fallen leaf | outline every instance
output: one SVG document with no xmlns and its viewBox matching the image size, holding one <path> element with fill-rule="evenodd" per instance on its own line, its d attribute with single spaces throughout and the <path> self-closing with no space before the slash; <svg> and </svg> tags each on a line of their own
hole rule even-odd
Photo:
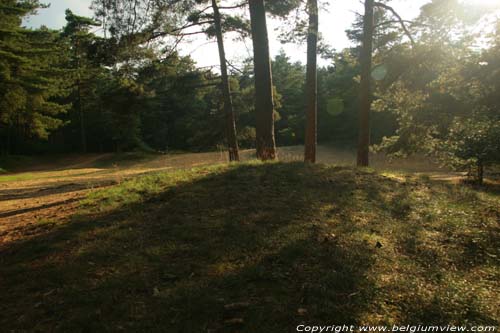
<svg viewBox="0 0 500 333">
<path fill-rule="evenodd" d="M 227 325 L 240 325 L 244 324 L 244 320 L 241 318 L 232 318 L 234 319 L 229 319 L 224 322 Z"/>
</svg>

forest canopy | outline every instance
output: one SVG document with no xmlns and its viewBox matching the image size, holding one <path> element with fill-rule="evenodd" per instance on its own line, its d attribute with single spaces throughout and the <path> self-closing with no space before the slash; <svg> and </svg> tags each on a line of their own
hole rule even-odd
<svg viewBox="0 0 500 333">
<path fill-rule="evenodd" d="M 93 17 L 84 17 L 66 10 L 66 26 L 59 30 L 26 28 L 22 21 L 45 5 L 33 0 L 0 0 L 0 138 L 2 154 L 133 151 L 206 151 L 228 146 L 251 148 L 259 142 L 259 105 L 255 79 L 259 74 L 258 59 L 249 59 L 239 69 L 222 56 L 220 68 L 201 68 L 188 56 L 181 55 L 177 49 L 187 35 L 201 34 L 218 41 L 220 51 L 226 34 L 244 39 L 259 38 L 256 29 L 266 23 L 249 16 L 246 2 L 189 0 L 116 0 L 92 1 Z M 496 20 L 488 34 L 476 32 L 492 9 L 486 1 L 430 0 L 420 10 L 419 16 L 409 22 L 390 7 L 391 1 L 366 1 L 365 6 L 373 12 L 371 29 L 366 30 L 367 16 L 360 15 L 347 32 L 352 47 L 336 50 L 334 45 L 324 45 L 320 29 L 318 50 L 311 50 L 326 60 L 327 65 L 317 68 L 317 141 L 322 144 L 355 148 L 360 134 L 360 108 L 367 105 L 370 116 L 366 141 L 372 148 L 396 155 L 424 153 L 437 157 L 446 164 L 463 168 L 474 164 L 482 174 L 484 166 L 498 164 L 500 156 L 500 21 Z M 307 97 L 306 64 L 294 61 L 283 51 L 271 59 L 272 130 L 277 146 L 305 144 Z M 288 18 L 282 28 L 284 40 L 305 41 L 310 28 L 311 1 L 266 1 L 265 8 L 268 16 Z M 366 59 L 367 31 L 372 35 L 369 67 L 363 65 Z M 364 83 L 369 95 L 360 98 Z M 255 1 L 250 1 L 250 14 L 257 13 L 252 7 Z M 321 1 L 320 8 L 328 5 L 328 1 Z"/>
</svg>

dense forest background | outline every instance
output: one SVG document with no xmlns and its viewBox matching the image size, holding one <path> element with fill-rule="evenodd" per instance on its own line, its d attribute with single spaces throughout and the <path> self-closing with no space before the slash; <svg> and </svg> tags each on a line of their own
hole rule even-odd
<svg viewBox="0 0 500 333">
<path fill-rule="evenodd" d="M 214 38 L 215 32 L 206 1 L 158 1 L 156 7 L 147 7 L 148 1 L 94 1 L 95 18 L 80 17 L 68 10 L 66 14 L 67 25 L 61 30 L 23 28 L 23 19 L 43 6 L 36 1 L 0 0 L 0 141 L 2 154 L 25 154 L 87 152 L 117 152 L 139 150 L 166 152 L 179 150 L 198 151 L 221 149 L 226 146 L 221 78 L 217 69 L 197 68 L 192 58 L 178 55 L 176 47 L 185 35 L 199 33 Z M 384 6 L 375 7 L 373 47 L 373 110 L 371 118 L 371 142 L 374 147 L 395 154 L 422 152 L 438 155 L 453 165 L 464 165 L 473 160 L 491 164 L 499 160 L 500 130 L 500 23 L 486 35 L 477 28 L 492 8 L 470 7 L 468 3 L 455 0 L 433 0 L 422 7 L 420 16 L 404 25 Z M 334 50 L 335 45 L 320 45 L 318 53 L 331 64 L 318 69 L 318 140 L 320 144 L 336 145 L 346 148 L 355 147 L 358 136 L 360 61 L 363 21 L 361 16 L 347 33 L 355 46 L 342 50 Z M 278 146 L 304 144 L 306 64 L 294 62 L 283 52 L 272 59 L 275 108 L 275 133 Z M 230 88 L 236 120 L 237 138 L 240 147 L 251 148 L 255 146 L 254 79 L 252 58 L 241 69 L 228 63 Z M 268 2 L 268 14 L 288 18 L 289 26 L 284 27 L 283 40 L 305 41 L 307 7 L 300 1 L 284 1 L 279 4 Z M 250 38 L 250 27 L 243 5 L 222 7 L 223 31 L 237 32 L 241 38 Z M 102 28 L 99 35 L 90 32 L 97 26 Z M 194 26 L 200 31 L 185 30 Z"/>
</svg>

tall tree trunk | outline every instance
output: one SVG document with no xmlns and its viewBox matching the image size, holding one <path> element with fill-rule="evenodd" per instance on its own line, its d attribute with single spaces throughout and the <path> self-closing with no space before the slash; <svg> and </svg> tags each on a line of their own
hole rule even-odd
<svg viewBox="0 0 500 333">
<path fill-rule="evenodd" d="M 361 67 L 361 72 L 360 93 L 359 97 L 360 101 L 359 122 L 359 136 L 358 145 L 357 166 L 369 166 L 370 128 L 371 93 L 371 76 L 373 39 L 374 19 L 374 0 L 365 0 L 365 6 L 363 42 L 360 59 Z"/>
<path fill-rule="evenodd" d="M 74 55 L 76 60 L 77 78 L 77 96 L 78 112 L 80 127 L 80 137 L 81 149 L 82 153 L 87 153 L 87 147 L 85 127 L 85 122 L 82 105 L 81 88 L 81 69 L 79 49 L 80 43 L 78 39 L 76 39 L 75 46 L 75 53 Z"/>
<path fill-rule="evenodd" d="M 306 109 L 307 121 L 305 139 L 305 153 L 304 158 L 306 162 L 316 163 L 317 137 L 317 53 L 318 31 L 319 22 L 318 21 L 318 7 L 317 0 L 308 0 L 309 22 L 309 28 L 307 42 L 307 62 L 306 85 L 306 98 L 307 104 Z"/>
<path fill-rule="evenodd" d="M 484 166 L 483 161 L 479 159 L 477 163 L 477 181 L 479 185 L 482 185 L 484 181 Z"/>
<path fill-rule="evenodd" d="M 82 153 L 86 153 L 87 151 L 86 135 L 85 126 L 85 122 L 83 110 L 82 105 L 81 91 L 81 87 L 80 80 L 78 80 L 77 85 L 77 92 L 78 96 L 77 97 L 78 109 L 79 117 L 80 129 L 80 133 L 81 147 Z"/>
<path fill-rule="evenodd" d="M 214 20 L 219 54 L 221 71 L 222 89 L 224 104 L 224 109 L 226 120 L 226 132 L 228 147 L 230 161 L 239 161 L 239 152 L 236 132 L 235 117 L 233 107 L 227 68 L 221 22 L 221 17 L 217 3 L 217 0 L 212 0 L 212 4 L 214 15 Z"/>
<path fill-rule="evenodd" d="M 256 139 L 257 157 L 263 160 L 272 160 L 276 158 L 276 149 L 274 133 L 274 113 L 273 90 L 271 66 L 265 8 L 264 4 L 264 0 L 249 0 L 252 36 L 254 53 L 255 94 L 256 132 Z"/>
</svg>

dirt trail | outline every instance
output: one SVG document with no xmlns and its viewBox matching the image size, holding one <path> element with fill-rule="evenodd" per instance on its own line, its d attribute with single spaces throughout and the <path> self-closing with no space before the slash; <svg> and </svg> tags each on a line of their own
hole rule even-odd
<svg viewBox="0 0 500 333">
<path fill-rule="evenodd" d="M 63 222 L 76 212 L 80 201 L 90 191 L 117 184 L 129 178 L 146 173 L 226 162 L 225 153 L 201 153 L 196 154 L 161 155 L 136 158 L 131 154 L 115 161 L 116 156 L 109 154 L 81 156 L 70 156 L 56 159 L 52 161 L 42 160 L 40 164 L 23 166 L 22 172 L 0 176 L 0 244 L 10 242 L 42 232 L 46 228 L 50 228 L 53 222 Z"/>
<path fill-rule="evenodd" d="M 41 164 L 25 167 L 22 173 L 11 174 L 0 176 L 0 245 L 36 234 L 51 226 L 53 222 L 65 221 L 76 212 L 80 200 L 90 191 L 120 183 L 125 179 L 145 173 L 193 167 L 227 162 L 227 156 L 222 152 L 151 156 L 146 158 L 113 160 L 116 156 L 109 154 L 64 157 L 53 161 L 44 160 Z M 404 171 L 429 173 L 432 177 L 456 177 L 456 175 L 440 169 L 435 165 L 425 160 L 401 160 L 390 163 L 382 156 L 373 156 L 373 167 L 379 169 L 400 169 Z M 355 157 L 353 152 L 336 150 L 325 147 L 319 147 L 318 162 L 350 165 L 354 165 Z M 302 161 L 302 147 L 287 147 L 279 150 L 280 159 L 286 161 Z M 246 149 L 242 154 L 244 160 L 253 158 L 254 152 Z"/>
</svg>

